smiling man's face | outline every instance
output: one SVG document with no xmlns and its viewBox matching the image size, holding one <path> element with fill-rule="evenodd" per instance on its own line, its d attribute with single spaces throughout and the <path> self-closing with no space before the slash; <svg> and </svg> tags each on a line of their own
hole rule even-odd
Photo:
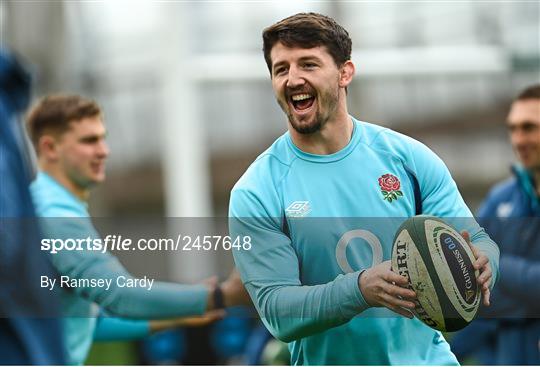
<svg viewBox="0 0 540 367">
<path fill-rule="evenodd" d="M 340 70 L 335 63 L 332 57 L 323 46 L 310 48 L 288 47 L 279 42 L 273 46 L 271 52 L 272 68 L 271 66 L 272 84 L 277 101 L 287 116 L 290 124 L 298 133 L 309 134 L 319 131 L 335 114 L 339 104 L 339 87 Z"/>
<path fill-rule="evenodd" d="M 540 99 L 527 99 L 523 100 L 518 100 L 512 104 L 511 110 L 507 119 L 507 125 L 509 130 L 511 143 L 520 161 L 526 169 L 540 171 Z"/>
<path fill-rule="evenodd" d="M 105 177 L 105 162 L 109 153 L 109 149 L 105 141 L 106 129 L 100 117 L 94 117 L 92 118 L 85 118 L 79 121 L 70 122 L 70 128 L 64 133 L 61 136 L 57 143 L 59 163 L 64 174 L 73 184 L 80 188 L 85 189 L 104 181 Z"/>
</svg>

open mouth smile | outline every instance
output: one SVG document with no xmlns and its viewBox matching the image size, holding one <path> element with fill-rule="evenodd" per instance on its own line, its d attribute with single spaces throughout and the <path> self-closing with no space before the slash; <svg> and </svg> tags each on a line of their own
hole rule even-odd
<svg viewBox="0 0 540 367">
<path fill-rule="evenodd" d="M 289 101 L 293 108 L 296 113 L 303 114 L 309 112 L 313 106 L 315 101 L 315 96 L 309 93 L 301 93 L 290 96 Z"/>
</svg>

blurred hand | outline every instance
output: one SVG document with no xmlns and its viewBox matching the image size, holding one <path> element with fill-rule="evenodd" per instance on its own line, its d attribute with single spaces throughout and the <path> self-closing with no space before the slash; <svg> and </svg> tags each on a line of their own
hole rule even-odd
<svg viewBox="0 0 540 367">
<path fill-rule="evenodd" d="M 177 319 L 178 326 L 189 327 L 197 327 L 204 326 L 224 318 L 226 314 L 226 311 L 222 309 L 218 309 L 216 310 L 212 310 L 205 313 L 204 315 L 195 317 L 189 317 Z"/>
<path fill-rule="evenodd" d="M 470 242 L 470 237 L 468 231 L 462 231 L 461 234 L 468 244 L 471 249 L 476 260 L 473 264 L 474 269 L 479 271 L 479 275 L 476 279 L 478 285 L 481 289 L 482 297 L 484 306 L 490 306 L 490 288 L 492 276 L 492 271 L 489 262 L 489 260 L 485 254 Z"/>
<path fill-rule="evenodd" d="M 228 277 L 220 286 L 222 290 L 224 298 L 224 303 L 226 307 L 238 305 L 251 305 L 251 300 L 241 280 L 239 272 L 235 268 Z"/>
<path fill-rule="evenodd" d="M 392 271 L 390 261 L 386 261 L 364 271 L 359 278 L 359 287 L 366 302 L 373 307 L 385 307 L 399 314 L 408 318 L 413 318 L 413 313 L 409 310 L 414 309 L 415 305 L 414 301 L 416 297 L 415 292 L 406 288 L 408 285 L 408 280 L 404 277 Z"/>
<path fill-rule="evenodd" d="M 225 310 L 214 310 L 206 312 L 204 315 L 200 316 L 177 318 L 173 319 L 157 320 L 149 320 L 150 332 L 156 332 L 166 330 L 179 327 L 199 327 L 207 325 L 211 323 L 219 320 L 223 318 L 226 314 Z"/>
<path fill-rule="evenodd" d="M 202 281 L 201 283 L 207 286 L 210 290 L 214 290 L 218 285 L 219 281 L 217 276 L 212 276 L 208 278 L 203 280 Z"/>
</svg>

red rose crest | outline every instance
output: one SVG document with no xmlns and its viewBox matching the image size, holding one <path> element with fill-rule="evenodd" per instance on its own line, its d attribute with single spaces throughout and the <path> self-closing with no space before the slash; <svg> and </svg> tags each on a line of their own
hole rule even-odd
<svg viewBox="0 0 540 367">
<path fill-rule="evenodd" d="M 401 185 L 399 179 L 395 176 L 391 174 L 385 174 L 378 179 L 378 180 L 384 200 L 388 200 L 390 202 L 397 199 L 403 195 L 402 191 L 399 190 Z"/>
</svg>

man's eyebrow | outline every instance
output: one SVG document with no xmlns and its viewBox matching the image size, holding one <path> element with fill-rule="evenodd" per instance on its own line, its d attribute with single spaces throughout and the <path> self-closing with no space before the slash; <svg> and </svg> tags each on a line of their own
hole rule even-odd
<svg viewBox="0 0 540 367">
<path fill-rule="evenodd" d="M 314 55 L 310 55 L 308 56 L 304 56 L 299 58 L 298 61 L 301 62 L 312 61 L 321 62 L 321 59 L 318 57 Z M 285 61 L 280 61 L 273 64 L 272 69 L 274 70 L 276 68 L 287 64 L 287 62 Z"/>
<path fill-rule="evenodd" d="M 314 61 L 321 62 L 321 59 L 318 57 L 314 55 L 309 55 L 311 56 L 305 56 L 300 58 L 299 61 L 305 62 L 306 61 Z"/>
<path fill-rule="evenodd" d="M 93 134 L 85 135 L 80 137 L 80 141 L 84 141 L 95 140 L 108 137 L 107 136 L 107 132 L 103 132 L 105 133 L 97 134 Z"/>
<path fill-rule="evenodd" d="M 98 138 L 102 135 L 98 134 L 87 134 L 89 135 L 84 135 L 79 138 L 83 140 L 86 139 L 93 139 Z"/>
<path fill-rule="evenodd" d="M 506 125 L 509 127 L 531 126 L 540 126 L 540 124 L 537 122 L 530 120 L 524 120 L 526 121 L 516 122 L 506 121 Z"/>
</svg>

